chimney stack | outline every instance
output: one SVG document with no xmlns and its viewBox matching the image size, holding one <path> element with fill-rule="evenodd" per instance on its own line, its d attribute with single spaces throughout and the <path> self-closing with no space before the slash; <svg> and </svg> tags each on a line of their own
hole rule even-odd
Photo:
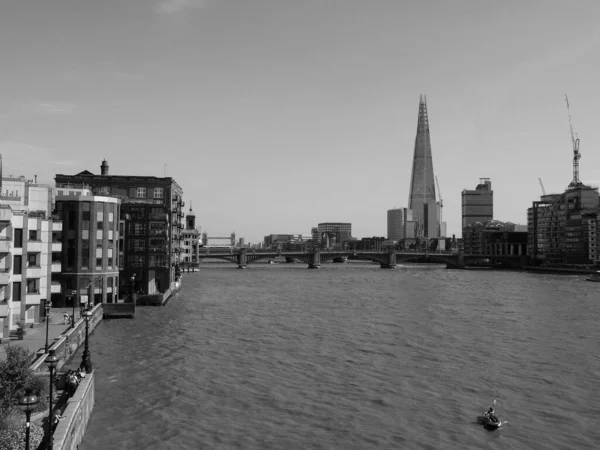
<svg viewBox="0 0 600 450">
<path fill-rule="evenodd" d="M 106 160 L 105 159 L 102 161 L 101 168 L 101 175 L 104 176 L 108 176 L 109 174 L 109 166 Z"/>
</svg>

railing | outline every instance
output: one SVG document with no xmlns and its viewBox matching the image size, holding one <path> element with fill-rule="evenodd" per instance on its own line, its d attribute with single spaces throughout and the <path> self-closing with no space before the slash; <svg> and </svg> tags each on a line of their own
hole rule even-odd
<svg viewBox="0 0 600 450">
<path fill-rule="evenodd" d="M 167 252 L 168 250 L 166 246 L 155 246 L 149 248 L 150 252 Z"/>
<path fill-rule="evenodd" d="M 26 293 L 26 294 L 30 294 L 32 295 L 36 294 L 40 294 L 40 293 L 39 289 L 28 289 Z"/>
<path fill-rule="evenodd" d="M 150 230 L 149 234 L 152 236 L 157 236 L 166 235 L 166 230 Z"/>
<path fill-rule="evenodd" d="M 159 220 L 164 221 L 168 220 L 168 215 L 165 213 L 160 213 L 156 214 L 154 213 L 150 213 L 148 216 L 150 220 Z"/>
</svg>

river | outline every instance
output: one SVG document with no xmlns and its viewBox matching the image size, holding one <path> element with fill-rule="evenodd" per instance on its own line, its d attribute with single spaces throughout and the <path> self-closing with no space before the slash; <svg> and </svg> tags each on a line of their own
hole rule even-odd
<svg viewBox="0 0 600 450">
<path fill-rule="evenodd" d="M 404 266 L 384 271 L 374 264 L 325 264 L 321 270 L 307 270 L 305 264 L 253 265 L 242 271 L 230 264 L 203 264 L 200 272 L 184 274 L 182 289 L 163 307 L 138 307 L 135 319 L 105 320 L 91 336 L 90 346 L 96 377 L 96 403 L 80 449 L 477 449 L 596 449 L 600 438 L 600 305 L 599 284 L 583 282 L 584 276 L 531 274 L 520 272 L 477 270 L 447 270 L 438 266 Z M 497 415 L 507 424 L 491 433 L 474 422 L 495 398 Z"/>
</svg>

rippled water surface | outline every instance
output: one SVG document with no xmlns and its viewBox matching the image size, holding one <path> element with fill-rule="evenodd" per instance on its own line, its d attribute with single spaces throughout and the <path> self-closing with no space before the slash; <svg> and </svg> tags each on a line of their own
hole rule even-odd
<svg viewBox="0 0 600 450">
<path fill-rule="evenodd" d="M 378 266 L 350 263 L 325 265 L 321 270 L 306 270 L 304 264 L 252 265 L 246 270 L 236 270 L 233 265 L 202 265 L 202 272 L 184 275 L 183 288 L 165 307 L 138 307 L 135 320 L 104 320 L 91 338 L 92 359 L 96 373 L 96 403 L 81 449 L 437 449 L 441 448 L 464 449 L 573 449 L 596 448 L 600 439 L 600 298 L 598 284 L 583 282 L 583 276 L 557 276 L 495 271 L 454 271 L 432 266 L 381 270 Z M 495 397 L 498 416 L 508 422 L 500 431 L 488 432 L 474 422 Z"/>
</svg>

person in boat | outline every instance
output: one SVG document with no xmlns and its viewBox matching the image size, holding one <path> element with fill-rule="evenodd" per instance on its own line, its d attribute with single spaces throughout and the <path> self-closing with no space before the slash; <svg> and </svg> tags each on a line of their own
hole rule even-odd
<svg viewBox="0 0 600 450">
<path fill-rule="evenodd" d="M 486 414 L 489 420 L 496 423 L 497 419 L 495 415 L 495 412 L 492 406 L 491 405 Z"/>
</svg>

